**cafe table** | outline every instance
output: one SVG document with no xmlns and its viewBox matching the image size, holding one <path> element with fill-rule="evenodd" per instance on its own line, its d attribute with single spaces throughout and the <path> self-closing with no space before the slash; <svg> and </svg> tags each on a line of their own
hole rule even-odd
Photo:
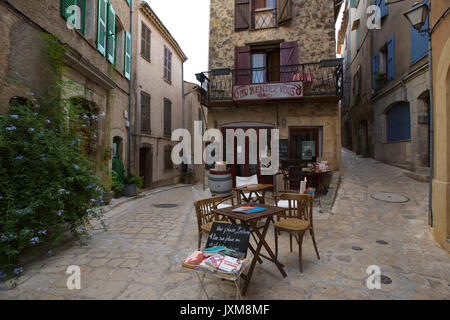
<svg viewBox="0 0 450 320">
<path fill-rule="evenodd" d="M 274 186 L 271 184 L 253 184 L 251 185 L 247 185 L 233 188 L 233 191 L 236 191 L 237 195 L 237 203 L 241 205 L 243 200 L 245 203 L 258 202 L 261 204 L 265 204 L 265 194 L 266 190 L 270 189 Z"/>
<path fill-rule="evenodd" d="M 287 277 L 284 267 L 278 260 L 266 240 L 266 236 L 271 222 L 274 223 L 274 216 L 285 211 L 285 209 L 270 205 L 251 203 L 251 204 L 265 209 L 264 211 L 255 213 L 247 213 L 233 212 L 233 210 L 240 207 L 240 205 L 214 210 L 217 215 L 225 217 L 235 225 L 238 221 L 242 224 L 250 226 L 253 235 L 256 242 L 256 249 L 249 243 L 249 248 L 254 255 L 249 268 L 247 274 L 242 274 L 241 277 L 244 281 L 244 286 L 242 295 L 246 294 L 250 282 L 257 262 L 262 263 L 261 257 L 275 264 L 282 276 Z M 265 221 L 263 228 L 257 226 L 258 221 Z M 263 246 L 269 255 L 269 257 L 261 253 Z"/>
</svg>

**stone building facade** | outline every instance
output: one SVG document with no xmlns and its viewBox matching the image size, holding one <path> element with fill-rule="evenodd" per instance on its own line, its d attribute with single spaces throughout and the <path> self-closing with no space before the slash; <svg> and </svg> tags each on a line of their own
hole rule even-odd
<svg viewBox="0 0 450 320">
<path fill-rule="evenodd" d="M 133 171 L 144 178 L 144 187 L 150 188 L 177 183 L 181 175 L 180 166 L 174 166 L 171 160 L 171 150 L 175 143 L 171 141 L 172 130 L 185 127 L 183 116 L 183 64 L 187 58 L 176 41 L 151 8 L 146 2 L 140 2 L 136 1 L 134 13 L 133 28 L 135 35 L 133 42 L 133 66 L 132 70 L 134 82 L 133 103 L 133 130 L 132 163 Z"/>
<path fill-rule="evenodd" d="M 308 144 L 315 159 L 328 161 L 332 170 L 339 170 L 341 156 L 341 132 L 339 103 L 340 97 L 340 73 L 341 61 L 335 58 L 335 20 L 340 6 L 339 1 L 306 0 L 252 1 L 246 0 L 226 1 L 212 0 L 210 11 L 210 27 L 209 72 L 198 75 L 204 92 L 202 103 L 208 107 L 208 128 L 216 128 L 223 131 L 227 129 L 280 129 L 280 140 L 287 148 L 281 158 L 293 160 L 309 160 L 313 158 L 302 158 L 302 144 Z M 260 182 L 273 183 L 273 176 L 261 176 L 259 165 L 250 165 L 247 160 L 245 165 L 232 167 L 233 176 L 249 176 L 257 173 Z M 296 85 L 301 89 L 288 97 L 285 92 Z M 244 96 L 250 92 L 256 93 L 251 97 Z"/>
<path fill-rule="evenodd" d="M 450 251 L 450 146 L 449 142 L 450 132 L 450 35 L 448 31 L 450 27 L 449 4 L 448 1 L 431 0 L 430 23 L 430 28 L 432 32 L 431 38 L 433 51 L 433 73 L 432 71 L 433 81 L 434 145 L 434 164 L 432 190 L 432 216 L 431 222 L 435 239 L 445 250 Z"/>
<path fill-rule="evenodd" d="M 52 68 L 44 51 L 46 44 L 42 34 L 54 35 L 64 47 L 64 67 L 61 80 L 64 85 L 62 92 L 64 98 L 77 97 L 96 103 L 103 116 L 98 122 L 96 163 L 110 167 L 113 155 L 119 157 L 128 166 L 126 154 L 128 143 L 127 115 L 129 104 L 129 85 L 131 61 L 129 56 L 130 26 L 130 6 L 127 0 L 91 0 L 77 1 L 45 0 L 40 1 L 10 0 L 0 2 L 0 24 L 1 28 L 0 39 L 1 44 L 0 57 L 0 105 L 7 105 L 13 96 L 26 97 L 27 92 L 32 94 L 38 99 L 46 94 L 54 84 L 47 71 Z M 67 22 L 73 12 L 69 6 L 74 4 L 79 7 L 82 17 L 78 29 L 69 28 Z M 107 33 L 113 36 L 108 38 Z M 101 177 L 106 180 L 106 176 Z"/>
<path fill-rule="evenodd" d="M 413 0 L 386 5 L 385 0 L 365 1 L 353 1 L 348 1 L 345 15 L 349 17 L 341 27 L 345 32 L 346 36 L 341 36 L 339 45 L 345 48 L 342 53 L 344 58 L 344 76 L 347 88 L 344 92 L 342 121 L 344 145 L 360 154 L 414 171 L 410 176 L 426 181 L 429 176 L 430 147 L 429 104 L 428 38 L 426 33 L 420 33 L 412 28 L 403 14 L 414 4 Z"/>
</svg>

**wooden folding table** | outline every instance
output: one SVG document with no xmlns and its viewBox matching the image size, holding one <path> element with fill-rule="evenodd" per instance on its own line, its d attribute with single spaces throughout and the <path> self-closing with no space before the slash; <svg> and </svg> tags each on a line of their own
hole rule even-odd
<svg viewBox="0 0 450 320">
<path fill-rule="evenodd" d="M 265 194 L 266 190 L 270 189 L 274 186 L 271 184 L 254 184 L 256 185 L 251 185 L 240 187 L 233 188 L 234 192 L 235 190 L 237 194 L 237 200 L 238 204 L 242 204 L 242 200 L 246 203 L 255 202 L 259 202 L 260 204 L 264 204 L 265 202 Z"/>
<path fill-rule="evenodd" d="M 267 259 L 275 264 L 283 277 L 287 277 L 284 267 L 277 259 L 269 245 L 267 244 L 266 239 L 267 232 L 271 222 L 273 222 L 273 217 L 276 215 L 285 211 L 285 209 L 263 204 L 253 204 L 256 206 L 264 208 L 267 210 L 256 213 L 243 213 L 233 212 L 233 209 L 240 207 L 240 205 L 214 210 L 216 214 L 225 217 L 235 224 L 239 221 L 243 224 L 251 226 L 252 234 L 254 234 L 257 245 L 256 250 L 250 243 L 249 248 L 254 256 L 249 268 L 247 275 L 243 274 L 241 276 L 245 282 L 242 295 L 246 294 L 248 287 L 250 281 L 257 261 L 262 262 L 261 258 Z M 266 219 L 262 232 L 257 228 L 257 222 Z M 263 246 L 269 255 L 269 257 L 262 254 L 261 250 Z"/>
</svg>

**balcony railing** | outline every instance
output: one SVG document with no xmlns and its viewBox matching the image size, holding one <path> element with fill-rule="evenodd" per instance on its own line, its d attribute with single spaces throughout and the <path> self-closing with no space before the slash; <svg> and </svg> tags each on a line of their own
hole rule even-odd
<svg viewBox="0 0 450 320">
<path fill-rule="evenodd" d="M 253 11 L 252 12 L 252 25 L 253 29 L 261 29 L 277 27 L 277 9 L 275 8 L 264 8 L 260 9 L 257 9 Z"/>
<path fill-rule="evenodd" d="M 332 97 L 339 98 L 343 95 L 342 59 L 332 59 L 323 61 L 316 63 L 310 63 L 294 65 L 244 69 L 228 69 L 230 68 L 216 69 L 195 75 L 203 88 L 202 103 L 206 105 L 212 102 L 223 102 L 240 100 L 235 89 L 256 91 L 259 93 L 257 100 L 287 99 L 292 98 L 297 99 L 319 97 Z M 284 95 L 276 95 L 267 94 L 267 92 L 273 92 L 277 90 L 288 90 L 299 86 L 301 92 L 291 97 Z"/>
</svg>

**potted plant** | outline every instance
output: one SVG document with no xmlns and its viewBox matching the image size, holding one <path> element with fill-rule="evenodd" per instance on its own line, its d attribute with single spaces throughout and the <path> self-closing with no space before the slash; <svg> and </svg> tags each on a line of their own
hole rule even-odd
<svg viewBox="0 0 450 320">
<path fill-rule="evenodd" d="M 192 170 L 187 170 L 189 171 L 184 172 L 182 176 L 183 180 L 184 183 L 187 184 L 192 184 L 193 180 L 193 174 Z"/>
<path fill-rule="evenodd" d="M 386 73 L 380 72 L 378 72 L 375 76 L 375 80 L 377 83 L 381 83 L 385 81 L 387 76 Z"/>
<path fill-rule="evenodd" d="M 138 189 L 142 189 L 143 181 L 142 177 L 129 173 L 125 179 L 125 185 L 122 192 L 123 195 L 129 197 L 133 197 L 137 195 L 138 191 Z"/>
</svg>

